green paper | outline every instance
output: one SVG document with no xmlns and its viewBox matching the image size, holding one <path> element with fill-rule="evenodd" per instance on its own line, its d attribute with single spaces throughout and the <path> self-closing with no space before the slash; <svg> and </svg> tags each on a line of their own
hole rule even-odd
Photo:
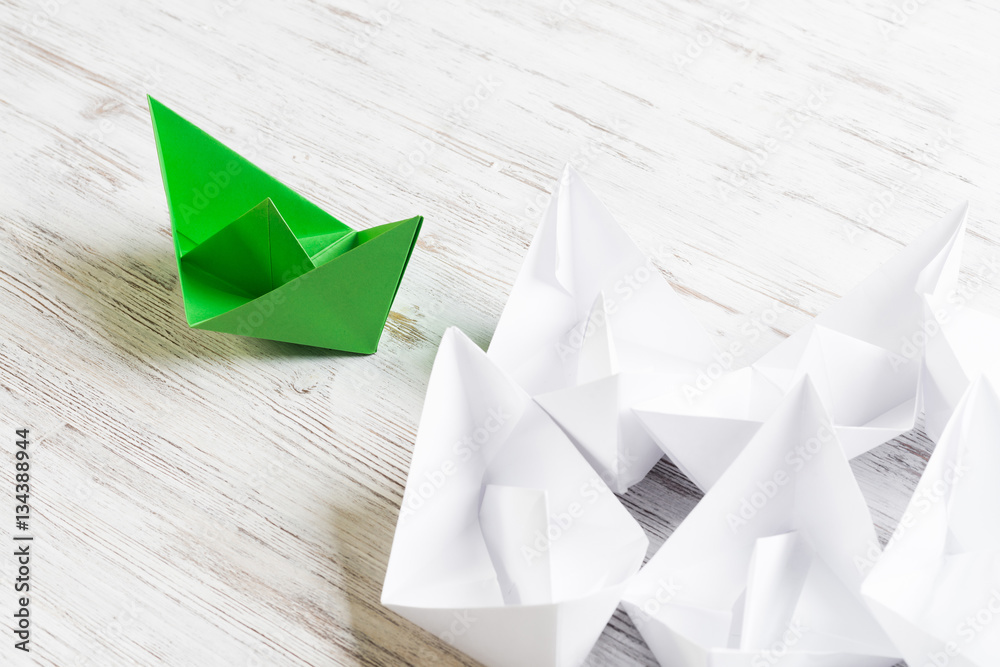
<svg viewBox="0 0 1000 667">
<path fill-rule="evenodd" d="M 190 327 L 359 353 L 374 353 L 424 218 L 420 216 L 356 232 L 149 96 L 148 101 L 170 216 L 186 317 Z"/>
</svg>

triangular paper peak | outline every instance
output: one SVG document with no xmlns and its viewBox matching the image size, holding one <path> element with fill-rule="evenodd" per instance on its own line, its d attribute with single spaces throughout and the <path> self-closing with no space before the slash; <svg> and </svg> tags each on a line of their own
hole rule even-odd
<svg viewBox="0 0 1000 667">
<path fill-rule="evenodd" d="M 844 637 L 844 664 L 853 664 L 848 655 L 863 656 L 857 664 L 890 666 L 895 662 L 891 645 L 859 598 L 861 578 L 855 562 L 878 544 L 868 508 L 815 389 L 807 375 L 789 393 L 740 454 L 634 580 L 624 598 L 626 608 L 662 665 L 700 666 L 735 654 L 751 657 L 797 618 L 804 615 L 811 632 L 803 633 L 792 654 L 829 653 L 832 635 Z M 666 581 L 674 592 L 667 598 L 661 594 Z M 836 602 L 824 602 L 825 595 L 833 595 Z"/>
<path fill-rule="evenodd" d="M 537 235 L 553 256 L 552 269 L 557 282 L 571 295 L 593 294 L 602 288 L 606 277 L 593 268 L 606 265 L 610 257 L 615 264 L 627 264 L 628 260 L 642 261 L 642 254 L 603 204 L 574 169 L 567 163 L 550 202 Z"/>
<path fill-rule="evenodd" d="M 910 502 L 882 557 L 874 561 L 862 591 L 882 624 L 911 665 L 944 664 L 943 659 L 958 654 L 961 659 L 947 663 L 969 667 L 994 667 L 1000 654 L 1000 633 L 989 630 L 989 624 L 974 619 L 1000 606 L 1000 491 L 995 481 L 1000 471 L 1000 401 L 990 378 L 984 375 L 976 379 L 966 390 L 945 427 Z"/>
<path fill-rule="evenodd" d="M 164 105 L 149 96 L 148 102 L 170 216 L 186 317 L 191 327 L 367 354 L 375 352 L 423 220 L 420 216 L 356 232 Z"/>
<path fill-rule="evenodd" d="M 968 204 L 963 204 L 942 218 L 837 302 L 816 318 L 816 323 L 896 352 L 904 340 L 916 334 L 926 319 L 923 295 L 932 294 L 936 304 L 956 288 L 967 220 Z"/>
<path fill-rule="evenodd" d="M 617 606 L 628 580 L 639 569 L 649 543 L 643 531 L 558 427 L 489 357 L 457 329 L 447 329 L 433 366 L 382 593 L 383 604 L 438 636 L 446 636 L 456 614 L 476 620 L 446 638 L 456 647 L 491 667 L 569 667 L 582 664 Z"/>
<path fill-rule="evenodd" d="M 583 331 L 577 371 L 577 383 L 582 384 L 616 374 L 619 370 L 617 354 L 606 307 L 605 295 L 602 290 L 595 300 Z"/>
<path fill-rule="evenodd" d="M 486 485 L 478 514 L 484 539 L 497 575 L 505 604 L 543 604 L 553 602 L 551 554 L 551 540 L 548 535 L 549 509 L 547 493 L 540 489 L 494 485 Z M 521 547 L 525 545 L 535 545 L 541 535 L 537 557 L 526 558 Z"/>
<path fill-rule="evenodd" d="M 167 198 L 175 231 L 190 239 L 195 244 L 200 243 L 257 205 L 267 196 L 272 199 L 297 237 L 304 238 L 324 234 L 346 235 L 353 230 L 300 195 L 160 102 L 149 96 L 148 100 Z M 320 249 L 309 248 L 310 254 Z"/>
</svg>

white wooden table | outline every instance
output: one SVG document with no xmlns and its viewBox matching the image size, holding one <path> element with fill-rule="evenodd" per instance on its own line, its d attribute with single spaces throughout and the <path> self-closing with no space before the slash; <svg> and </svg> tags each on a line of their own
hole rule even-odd
<svg viewBox="0 0 1000 667">
<path fill-rule="evenodd" d="M 730 0 L 518 0 L 507 2 L 176 0 L 170 3 L 16 0 L 0 5 L 0 397 L 3 491 L 0 544 L 11 544 L 14 428 L 27 427 L 32 434 L 32 653 L 22 656 L 5 630 L 0 663 L 51 665 L 466 665 L 470 661 L 380 606 L 378 600 L 428 375 L 441 333 L 456 324 L 486 347 L 553 181 L 571 160 L 721 343 L 746 346 L 738 365 L 749 363 L 833 301 L 962 199 L 972 200 L 965 279 L 979 309 L 1000 313 L 1000 289 L 971 279 L 1000 241 L 1000 50 L 1000 14 L 993 3 L 934 0 Z M 356 356 L 188 329 L 184 321 L 167 213 L 144 95 L 150 92 L 356 228 L 423 214 L 427 220 L 376 356 Z M 884 540 L 901 514 L 932 446 L 914 432 L 853 463 Z M 697 502 L 694 486 L 665 461 L 623 499 L 651 536 L 651 554 Z M 589 665 L 654 664 L 627 616 L 617 613 L 593 652 Z M 13 556 L 0 556 L 0 612 L 7 619 L 14 606 Z"/>
</svg>

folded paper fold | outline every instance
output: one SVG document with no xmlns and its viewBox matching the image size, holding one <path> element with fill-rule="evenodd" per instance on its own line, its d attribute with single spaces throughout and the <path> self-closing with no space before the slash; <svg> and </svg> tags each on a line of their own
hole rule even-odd
<svg viewBox="0 0 1000 667">
<path fill-rule="evenodd" d="M 557 185 L 516 280 L 487 354 L 513 377 L 555 419 L 613 489 L 620 494 L 644 477 L 663 453 L 630 412 L 633 405 L 695 377 L 712 361 L 716 348 L 653 263 L 626 234 L 574 170 L 567 166 Z"/>
<path fill-rule="evenodd" d="M 928 320 L 934 324 L 926 337 L 922 383 L 922 396 L 925 419 L 924 427 L 927 434 L 934 442 L 939 440 L 945 427 L 969 386 L 981 375 L 988 377 L 996 384 L 1000 384 L 1000 318 L 973 309 L 968 307 L 969 295 L 957 291 L 948 306 L 934 308 L 928 303 Z"/>
<path fill-rule="evenodd" d="M 958 667 L 992 667 L 1000 654 L 1000 484 L 1000 402 L 993 381 L 981 375 L 968 386 L 945 428 L 907 508 L 881 559 L 865 562 L 873 566 L 861 590 L 877 616 L 910 665 L 946 665 Z"/>
<path fill-rule="evenodd" d="M 1000 651 L 1000 633 L 984 622 L 974 632 L 961 624 L 995 612 L 1000 627 L 1000 486 L 1000 401 L 993 387 L 1000 378 L 1000 320 L 955 305 L 967 206 L 956 208 L 835 304 L 753 364 L 700 382 L 719 357 L 714 345 L 666 281 L 569 166 L 557 184 L 486 353 L 454 327 L 446 330 L 433 366 L 382 592 L 382 604 L 488 666 L 575 666 L 583 663 L 620 601 L 661 665 L 675 667 L 893 667 L 904 655 L 911 665 L 986 667 Z M 355 246 L 381 238 L 333 231 L 303 236 L 277 199 L 264 199 L 206 234 L 178 233 L 178 255 L 191 275 L 234 298 L 255 299 L 281 291 L 334 263 L 349 267 Z M 849 460 L 914 427 L 924 409 L 929 432 L 942 439 L 884 556 Z M 646 475 L 664 452 L 707 494 L 644 567 L 647 536 L 616 498 Z M 212 261 L 216 245 L 241 249 L 241 261 Z M 279 273 L 299 265 L 302 276 Z"/>
<path fill-rule="evenodd" d="M 419 216 L 357 232 L 299 195 L 156 100 L 148 100 L 171 221 L 187 321 L 191 327 L 362 353 L 374 353 L 423 221 Z"/>
<path fill-rule="evenodd" d="M 840 667 L 892 666 L 899 657 L 859 594 L 863 576 L 854 562 L 878 550 L 878 542 L 867 507 L 816 388 L 808 377 L 800 379 L 706 495 L 629 585 L 622 603 L 661 665 L 673 667 L 757 667 L 780 658 L 779 664 Z"/>
<path fill-rule="evenodd" d="M 935 325 L 929 314 L 944 307 L 955 292 L 968 207 L 964 205 L 953 211 L 808 325 L 779 344 L 748 369 L 740 369 L 704 387 L 685 385 L 648 400 L 634 407 L 638 419 L 678 467 L 685 471 L 703 489 L 709 489 L 790 388 L 808 373 L 832 419 L 837 434 L 849 457 L 856 457 L 914 427 L 918 415 L 923 347 Z"/>
<path fill-rule="evenodd" d="M 452 328 L 445 333 L 433 367 L 382 594 L 383 604 L 487 665 L 581 665 L 618 604 L 626 583 L 641 565 L 648 543 L 644 532 L 553 421 L 520 387 L 459 330 Z M 459 632 L 454 619 L 464 619 Z"/>
</svg>

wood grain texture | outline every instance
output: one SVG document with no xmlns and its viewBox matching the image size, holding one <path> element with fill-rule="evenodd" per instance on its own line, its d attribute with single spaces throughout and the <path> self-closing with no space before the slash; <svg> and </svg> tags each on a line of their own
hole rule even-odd
<svg viewBox="0 0 1000 667">
<path fill-rule="evenodd" d="M 513 0 L 509 2 L 178 0 L 170 3 L 76 0 L 9 0 L 0 5 L 0 409 L 3 440 L 17 426 L 33 429 L 34 649 L 27 664 L 90 667 L 100 665 L 469 665 L 468 659 L 380 606 L 378 600 L 430 368 L 443 330 L 455 324 L 486 347 L 551 187 L 564 162 L 571 160 L 721 344 L 743 343 L 745 366 L 827 306 L 960 200 L 972 200 L 964 279 L 980 309 L 1000 314 L 1000 289 L 974 276 L 997 253 L 1000 164 L 999 11 L 993 2 L 929 0 L 670 0 Z M 189 329 L 185 326 L 165 203 L 145 100 L 150 92 L 357 229 L 422 213 L 427 219 L 377 354 L 368 358 Z M 932 447 L 918 430 L 853 462 L 883 540 L 892 532 Z M 651 554 L 698 501 L 694 486 L 665 461 L 623 499 L 651 536 Z M 588 665 L 655 664 L 629 619 L 619 611 L 601 638 Z M 12 558 L 0 556 L 0 610 L 13 609 Z M 11 526 L 3 519 L 0 540 L 8 544 Z"/>
</svg>

